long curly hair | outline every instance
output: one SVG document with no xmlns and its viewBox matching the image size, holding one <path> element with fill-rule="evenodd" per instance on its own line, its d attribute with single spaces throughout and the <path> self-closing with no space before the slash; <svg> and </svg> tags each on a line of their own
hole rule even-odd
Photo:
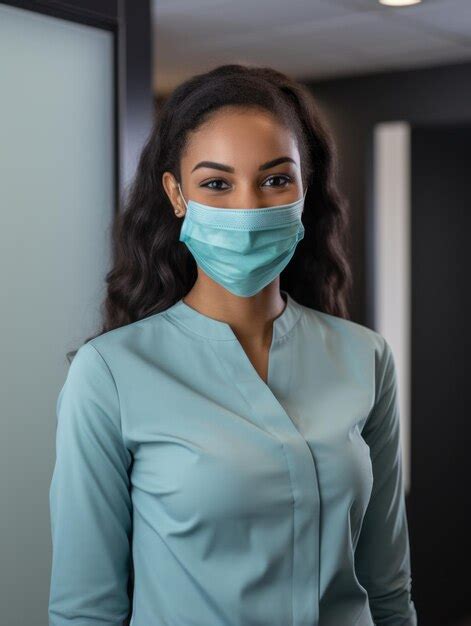
<svg viewBox="0 0 471 626">
<path fill-rule="evenodd" d="M 350 246 L 347 205 L 336 184 L 337 166 L 336 148 L 329 132 L 319 113 L 312 94 L 307 88 L 280 72 L 268 67 L 254 67 L 237 64 L 225 64 L 190 78 L 178 86 L 162 106 L 140 155 L 135 176 L 128 188 L 122 210 L 115 219 L 112 229 L 112 269 L 106 274 L 107 292 L 101 307 L 103 321 L 101 330 L 87 341 L 103 333 L 165 310 L 189 292 L 197 277 L 196 263 L 185 244 L 178 240 L 182 221 L 176 217 L 162 182 L 163 172 L 170 171 L 180 183 L 180 159 L 190 132 L 194 131 L 216 111 L 225 106 L 258 107 L 273 114 L 295 134 L 300 152 L 303 187 L 308 187 L 302 217 L 305 233 L 288 265 L 280 275 L 280 286 L 301 304 L 341 317 L 349 318 L 352 276 L 348 259 Z"/>
</svg>

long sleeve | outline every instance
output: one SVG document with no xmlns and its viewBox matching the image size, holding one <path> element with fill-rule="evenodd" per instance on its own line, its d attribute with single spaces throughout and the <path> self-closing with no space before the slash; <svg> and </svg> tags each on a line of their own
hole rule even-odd
<svg viewBox="0 0 471 626">
<path fill-rule="evenodd" d="M 121 626 L 128 615 L 130 604 L 127 588 L 131 564 L 132 510 L 130 496 L 128 471 L 132 457 L 121 436 L 119 398 L 113 377 L 105 361 L 93 345 L 87 342 L 80 347 L 69 368 L 68 374 L 57 400 L 56 458 L 49 494 L 53 552 L 49 604 L 49 626 L 63 626 L 74 624 L 81 626 Z"/>
<path fill-rule="evenodd" d="M 370 449 L 374 479 L 371 497 L 363 522 L 355 556 L 355 567 L 358 579 L 367 590 L 373 619 L 378 626 L 417 626 L 417 616 L 411 593 L 412 582 L 411 577 L 410 552 L 402 469 L 402 453 L 400 439 L 400 418 L 398 400 L 396 367 L 391 347 L 383 336 L 384 344 L 380 354 L 376 377 L 376 391 L 375 402 L 364 427 L 362 434 Z"/>
</svg>

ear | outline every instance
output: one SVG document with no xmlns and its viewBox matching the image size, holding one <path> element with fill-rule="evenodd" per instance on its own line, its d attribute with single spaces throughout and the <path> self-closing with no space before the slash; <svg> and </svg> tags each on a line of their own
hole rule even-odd
<svg viewBox="0 0 471 626">
<path fill-rule="evenodd" d="M 178 183 L 178 181 L 172 173 L 168 171 L 165 171 L 162 176 L 162 185 L 172 205 L 174 213 L 178 217 L 184 217 L 186 213 L 186 209 Z"/>
</svg>

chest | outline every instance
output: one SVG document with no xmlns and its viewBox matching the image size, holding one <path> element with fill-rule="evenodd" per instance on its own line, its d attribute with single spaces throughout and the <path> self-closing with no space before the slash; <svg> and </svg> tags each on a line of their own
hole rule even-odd
<svg viewBox="0 0 471 626">
<path fill-rule="evenodd" d="M 212 524 L 225 524 L 229 520 L 242 522 L 255 516 L 270 521 L 290 512 L 293 505 L 314 510 L 322 502 L 327 506 L 348 502 L 359 521 L 367 505 L 372 485 L 372 473 L 369 449 L 360 432 L 371 406 L 373 390 L 367 378 L 363 379 L 357 372 L 313 352 L 302 342 L 276 341 L 268 352 L 260 352 L 253 362 L 239 342 L 217 341 L 191 344 L 171 359 L 151 362 L 135 355 L 132 380 L 122 385 L 121 400 L 123 435 L 134 457 L 131 480 L 135 499 L 152 498 L 156 506 L 163 507 L 173 519 L 205 521 Z"/>
</svg>

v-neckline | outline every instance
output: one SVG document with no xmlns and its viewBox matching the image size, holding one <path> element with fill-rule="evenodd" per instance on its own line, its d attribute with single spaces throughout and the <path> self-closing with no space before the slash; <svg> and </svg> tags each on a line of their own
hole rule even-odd
<svg viewBox="0 0 471 626">
<path fill-rule="evenodd" d="M 238 352 L 246 372 L 255 377 L 272 395 L 273 393 L 272 385 L 274 368 L 273 359 L 274 346 L 292 330 L 302 315 L 302 306 L 291 297 L 287 291 L 279 290 L 286 303 L 282 313 L 273 320 L 273 326 L 272 337 L 268 353 L 267 380 L 265 381 L 260 375 L 244 349 L 229 323 L 208 316 L 193 308 L 181 299 L 167 309 L 164 313 L 176 322 L 181 324 L 189 331 L 207 339 L 234 343 L 233 348 Z"/>
<path fill-rule="evenodd" d="M 183 325 L 190 331 L 208 339 L 230 341 L 236 341 L 240 343 L 230 324 L 222 320 L 218 320 L 200 312 L 189 305 L 181 299 L 164 311 L 164 315 L 167 315 Z M 302 308 L 284 289 L 280 291 L 286 302 L 286 304 L 281 314 L 274 319 L 273 326 L 272 344 L 291 330 L 301 316 Z"/>
</svg>

